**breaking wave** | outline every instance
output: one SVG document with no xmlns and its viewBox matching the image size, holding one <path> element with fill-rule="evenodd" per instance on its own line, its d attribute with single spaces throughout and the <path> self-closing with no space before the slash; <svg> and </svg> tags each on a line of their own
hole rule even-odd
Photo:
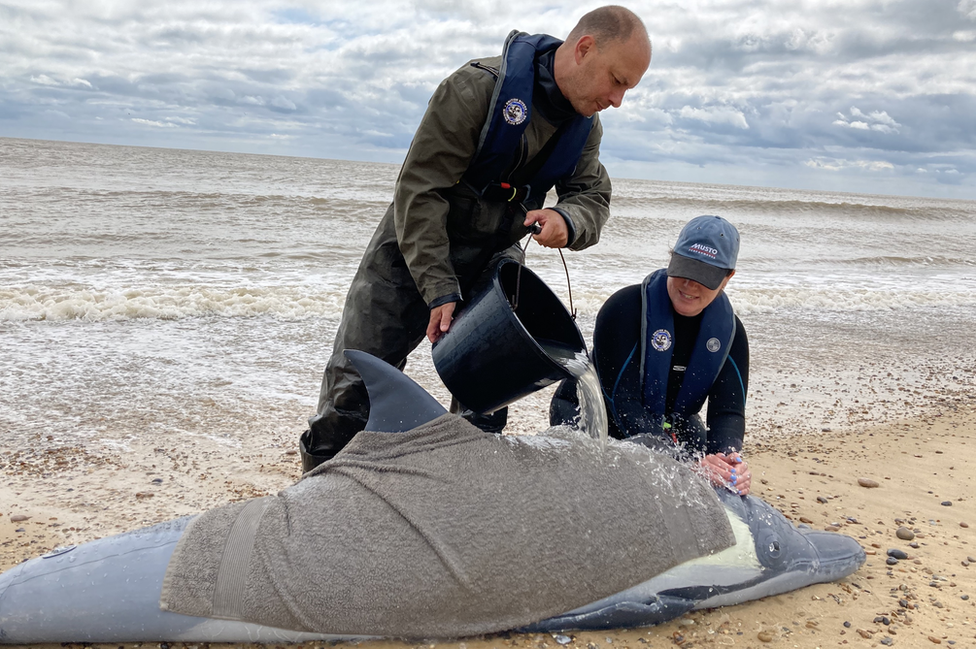
<svg viewBox="0 0 976 649">
<path fill-rule="evenodd" d="M 341 311 L 344 293 L 311 294 L 306 287 L 270 287 L 229 288 L 193 286 L 176 286 L 110 291 L 104 291 L 82 288 L 71 289 L 38 285 L 30 285 L 25 287 L 0 289 L 0 321 L 69 320 L 95 321 L 141 319 L 173 320 L 209 316 L 241 318 L 267 316 L 290 320 L 318 317 L 338 317 Z"/>
</svg>

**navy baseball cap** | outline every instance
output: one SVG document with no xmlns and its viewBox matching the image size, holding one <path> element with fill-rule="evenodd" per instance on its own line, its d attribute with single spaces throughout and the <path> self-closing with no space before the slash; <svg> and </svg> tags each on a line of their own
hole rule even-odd
<svg viewBox="0 0 976 649">
<path fill-rule="evenodd" d="M 722 217 L 710 215 L 702 215 L 692 219 L 682 229 L 675 244 L 667 272 L 669 277 L 686 278 L 697 282 L 712 290 L 719 288 L 729 271 L 735 268 L 739 247 L 739 234 L 736 228 Z"/>
</svg>

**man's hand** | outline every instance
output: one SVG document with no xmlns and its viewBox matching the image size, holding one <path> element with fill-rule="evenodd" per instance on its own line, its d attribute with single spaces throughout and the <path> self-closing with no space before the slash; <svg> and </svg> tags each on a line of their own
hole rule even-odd
<svg viewBox="0 0 976 649">
<path fill-rule="evenodd" d="M 441 336 L 449 330 L 456 304 L 453 301 L 434 308 L 430 310 L 430 318 L 426 333 L 428 340 L 432 343 L 436 342 Z"/>
<path fill-rule="evenodd" d="M 726 487 L 739 495 L 748 495 L 751 490 L 751 473 L 747 464 L 738 453 L 733 453 L 727 456 L 723 453 L 704 456 L 699 464 L 704 468 L 713 485 Z"/>
<path fill-rule="evenodd" d="M 541 233 L 532 236 L 541 246 L 556 248 L 565 247 L 568 243 L 569 230 L 563 217 L 559 212 L 549 209 L 527 211 L 523 225 L 527 226 L 537 222 L 542 228 Z"/>
</svg>

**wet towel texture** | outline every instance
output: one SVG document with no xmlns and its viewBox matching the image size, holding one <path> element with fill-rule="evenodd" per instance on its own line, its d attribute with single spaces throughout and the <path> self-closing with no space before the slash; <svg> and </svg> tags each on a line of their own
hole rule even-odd
<svg viewBox="0 0 976 649">
<path fill-rule="evenodd" d="M 485 434 L 455 415 L 446 415 L 406 433 L 360 432 L 341 453 L 277 495 L 222 507 L 197 516 L 183 536 L 168 567 L 161 598 L 162 609 L 194 616 L 224 618 L 310 632 L 426 638 L 475 635 L 515 628 L 582 606 L 642 582 L 682 562 L 719 551 L 735 543 L 728 520 L 712 489 L 689 469 L 639 446 L 612 444 L 605 451 L 589 440 Z"/>
</svg>

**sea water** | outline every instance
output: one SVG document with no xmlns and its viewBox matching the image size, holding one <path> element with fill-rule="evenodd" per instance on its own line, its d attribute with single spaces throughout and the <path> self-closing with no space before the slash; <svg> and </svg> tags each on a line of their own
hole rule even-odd
<svg viewBox="0 0 976 649">
<path fill-rule="evenodd" d="M 596 370 L 585 351 L 577 351 L 570 356 L 566 354 L 557 354 L 554 358 L 576 381 L 577 398 L 579 405 L 579 419 L 576 427 L 584 433 L 597 440 L 605 447 L 608 436 L 608 424 L 606 407 L 599 378 Z"/>
<path fill-rule="evenodd" d="M 601 386 L 596 370 L 585 350 L 581 350 L 567 344 L 546 339 L 537 339 L 537 342 L 550 359 L 565 370 L 576 381 L 577 397 L 579 405 L 579 419 L 576 425 L 577 429 L 606 445 L 608 434 L 607 414 Z"/>
<path fill-rule="evenodd" d="M 608 437 L 608 427 L 607 414 L 600 381 L 595 368 L 591 363 L 586 363 L 586 369 L 577 378 L 577 391 L 580 407 L 580 429 L 588 433 L 592 437 L 599 440 L 604 447 Z"/>
<path fill-rule="evenodd" d="M 313 410 L 348 286 L 370 237 L 392 197 L 398 166 L 329 160 L 54 142 L 0 139 L 0 457 L 12 449 L 67 444 L 94 451 L 127 448 L 138 441 L 172 447 L 189 438 L 218 450 L 253 445 L 275 431 L 296 440 Z M 971 244 L 976 238 L 976 202 L 968 201 L 614 179 L 612 215 L 595 247 L 565 253 L 580 330 L 589 341 L 597 312 L 609 295 L 667 265 L 668 251 L 683 224 L 698 214 L 720 214 L 735 224 L 743 237 L 738 268 L 726 291 L 749 336 L 751 359 L 746 417 L 747 441 L 784 432 L 808 435 L 944 410 L 976 394 L 976 268 Z M 508 431 L 527 434 L 547 428 L 551 386 L 511 405 Z M 565 271 L 556 251 L 529 244 L 525 263 L 568 303 Z M 426 341 L 410 358 L 405 371 L 446 405 L 451 400 L 433 368 Z"/>
</svg>

